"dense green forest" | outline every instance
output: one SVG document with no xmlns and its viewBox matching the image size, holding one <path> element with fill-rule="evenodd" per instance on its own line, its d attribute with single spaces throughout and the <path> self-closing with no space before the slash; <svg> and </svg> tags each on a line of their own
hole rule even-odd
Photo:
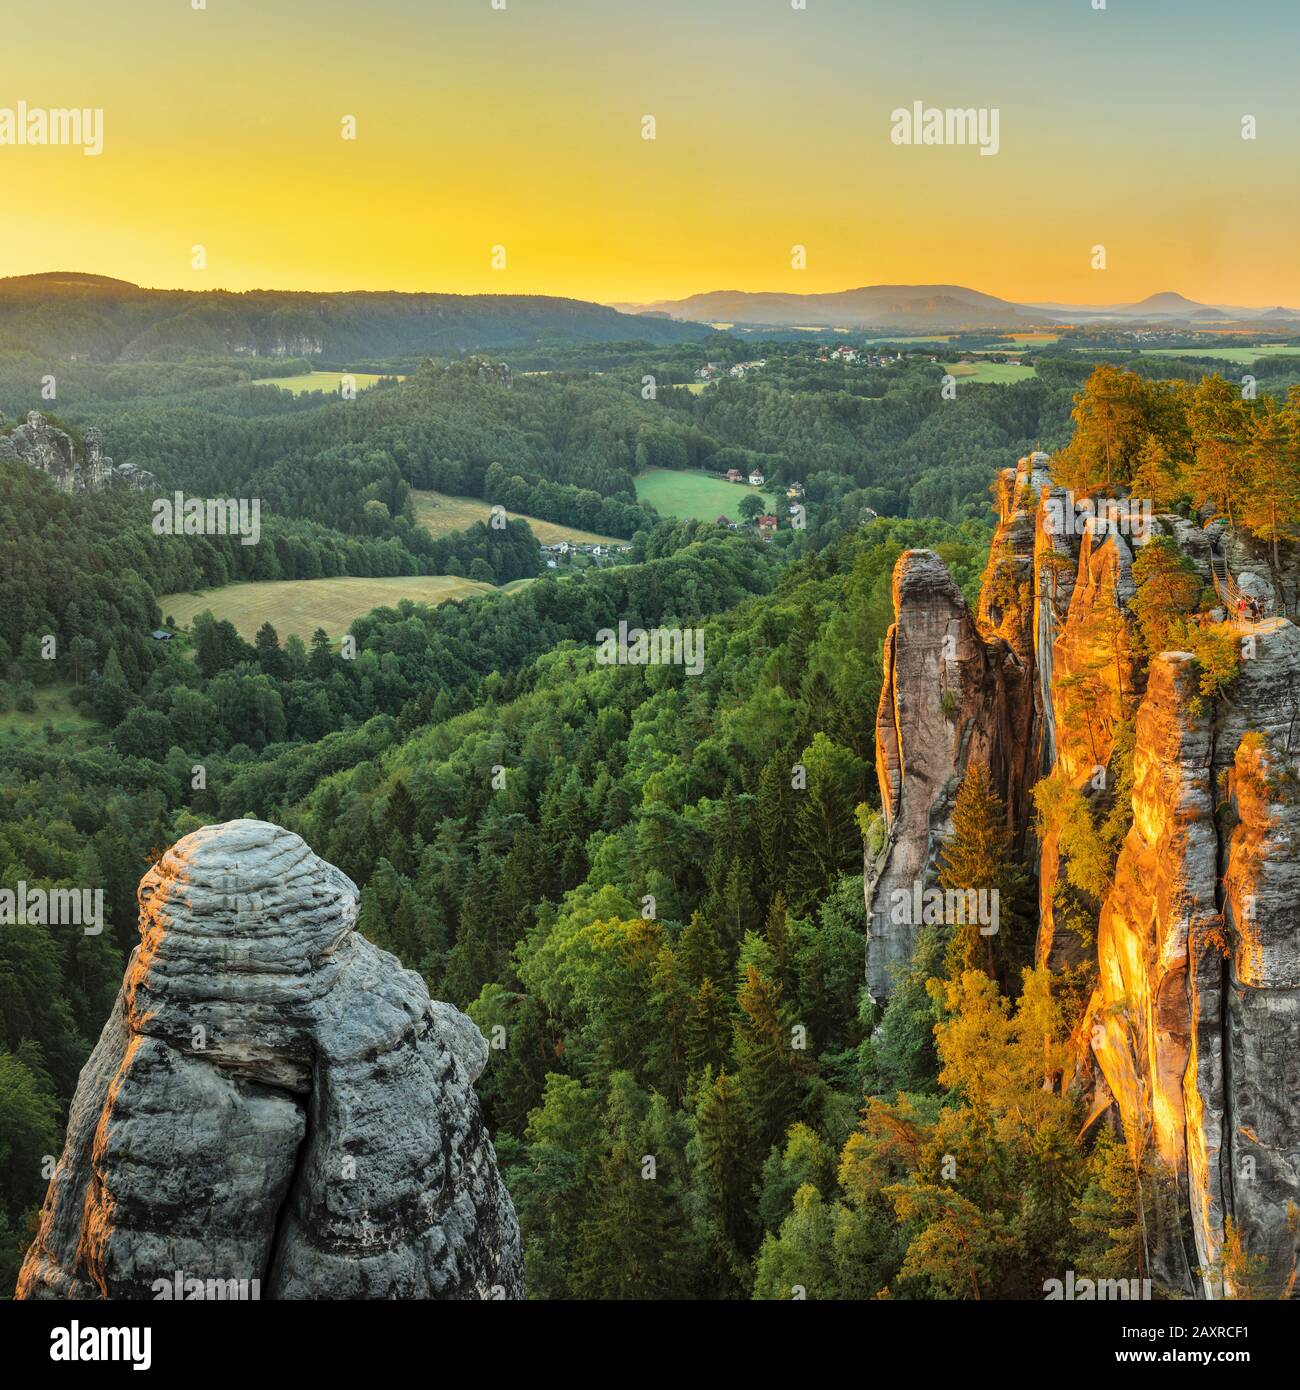
<svg viewBox="0 0 1300 1390">
<path fill-rule="evenodd" d="M 910 546 L 935 548 L 973 603 L 988 553 L 988 483 L 1019 451 L 1068 443 L 1062 462 L 1079 488 L 1144 481 L 1163 505 L 1241 507 L 1244 525 L 1269 538 L 1268 487 L 1298 400 L 1239 409 L 1224 382 L 1104 369 L 1076 402 L 1092 361 L 1040 354 L 1036 381 L 939 394 L 940 367 L 921 352 L 865 369 L 818 364 L 804 347 L 772 344 L 763 372 L 688 392 L 696 346 L 605 347 L 599 368 L 574 367 L 575 348 L 507 387 L 470 357 L 417 363 L 409 381 L 332 403 L 281 395 L 224 358 L 146 371 L 71 363 L 58 417 L 73 433 L 94 422 L 114 457 L 154 471 L 164 488 L 263 498 L 263 541 L 153 535 L 147 499 L 126 491 L 65 495 L 23 462 L 0 462 L 0 860 L 5 884 L 105 886 L 108 930 L 96 937 L 12 924 L 0 932 L 0 1283 L 13 1281 L 79 1071 L 110 1007 L 136 934 L 136 882 L 167 845 L 203 823 L 256 815 L 294 828 L 362 888 L 360 928 L 471 1015 L 494 1045 L 479 1089 L 524 1233 L 529 1290 L 536 1297 L 1029 1297 L 1066 1265 L 1125 1275 L 1133 1268 L 1136 1179 L 1120 1145 L 1079 1146 L 1078 1099 L 1041 1081 L 1063 1065 L 1079 986 L 1032 970 L 1028 934 L 1008 928 L 994 970 L 972 972 L 971 944 L 925 934 L 911 972 L 881 1014 L 863 990 L 862 832 L 878 805 L 872 733 L 895 559 Z M 538 574 L 538 545 L 524 520 L 432 539 L 416 524 L 410 493 L 431 487 L 629 537 L 628 563 L 430 609 L 405 602 L 355 621 L 356 656 L 263 627 L 252 644 L 207 614 L 173 642 L 155 642 L 161 594 L 243 580 L 474 571 L 500 584 Z M 708 523 L 665 520 L 636 500 L 633 478 L 645 467 L 720 469 L 745 462 L 806 486 L 808 524 L 764 542 Z M 1024 895 L 995 793 L 967 779 L 948 868 Z M 618 623 L 702 628 L 704 669 L 598 665 L 593 634 Z M 80 730 L 3 725 L 57 689 L 91 722 Z M 38 405 L 18 358 L 0 363 L 0 390 L 11 417 Z"/>
</svg>

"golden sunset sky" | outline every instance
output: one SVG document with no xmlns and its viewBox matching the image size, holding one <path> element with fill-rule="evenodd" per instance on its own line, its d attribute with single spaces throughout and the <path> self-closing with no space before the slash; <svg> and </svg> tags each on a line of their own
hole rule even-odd
<svg viewBox="0 0 1300 1390">
<path fill-rule="evenodd" d="M 176 288 L 386 289 L 564 294 L 600 300 L 649 300 L 715 289 L 826 291 L 873 283 L 954 282 L 1020 301 L 1120 302 L 1170 288 L 1207 302 L 1298 305 L 1300 2 L 1264 0 L 1236 7 L 1205 0 L 1021 0 L 811 0 L 799 11 L 787 0 L 505 0 L 346 0 L 155 0 L 46 0 L 7 25 L 0 105 L 102 107 L 106 148 L 97 159 L 75 149 L 0 147 L 7 208 L 0 226 L 0 275 L 75 269 Z M 990 159 L 972 148 L 897 147 L 890 142 L 891 112 L 920 100 L 931 106 L 998 107 L 1002 150 Z M 807 270 L 790 269 L 791 244 L 807 246 Z M 1090 269 L 1091 247 L 1107 246 L 1108 270 Z M 191 269 L 192 245 L 206 247 L 207 270 Z M 1242 116 L 1256 117 L 1258 139 L 1241 139 Z M 357 118 L 356 142 L 341 139 L 343 116 Z M 642 116 L 655 116 L 658 139 L 642 140 Z M 506 246 L 507 269 L 490 268 L 495 244 Z"/>
</svg>

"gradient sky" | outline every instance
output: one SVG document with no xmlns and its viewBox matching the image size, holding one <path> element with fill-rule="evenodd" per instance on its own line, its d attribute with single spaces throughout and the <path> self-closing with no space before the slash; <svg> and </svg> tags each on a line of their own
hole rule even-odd
<svg viewBox="0 0 1300 1390">
<path fill-rule="evenodd" d="M 0 147 L 6 206 L 0 225 L 0 276 L 56 269 L 101 272 L 152 286 L 548 293 L 606 300 L 647 300 L 723 288 L 816 292 L 882 282 L 954 282 L 1021 301 L 1120 302 L 1170 288 L 1207 302 L 1300 305 L 1300 82 L 1300 0 L 1108 0 L 1104 12 L 1085 0 L 812 0 L 799 12 L 786 0 L 508 0 L 504 13 L 482 0 L 214 0 L 196 13 L 188 0 L 42 0 L 38 13 L 7 25 L 0 105 L 103 107 L 106 149 L 97 159 L 72 149 Z M 999 107 L 1002 152 L 892 145 L 889 113 L 918 99 L 931 106 Z M 808 269 L 790 269 L 791 244 L 807 245 Z M 1107 246 L 1108 270 L 1089 268 L 1093 244 Z M 341 140 L 341 117 L 357 117 L 357 141 Z M 1258 140 L 1240 138 L 1244 114 L 1257 117 Z M 192 244 L 206 246 L 207 270 L 191 269 Z M 506 246 L 507 269 L 490 269 L 493 245 Z M 656 116 L 657 140 L 640 138 L 644 114 Z"/>
</svg>

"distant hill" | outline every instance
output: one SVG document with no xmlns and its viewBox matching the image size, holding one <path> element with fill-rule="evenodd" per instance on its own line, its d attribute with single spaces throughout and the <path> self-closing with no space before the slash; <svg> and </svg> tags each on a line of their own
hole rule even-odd
<svg viewBox="0 0 1300 1390">
<path fill-rule="evenodd" d="M 935 330 L 1019 326 L 1043 317 L 1020 305 L 961 286 L 938 284 L 934 285 L 876 285 L 828 293 L 804 294 L 723 290 L 642 305 L 616 306 L 643 316 L 669 314 L 676 319 L 707 323 L 729 323 L 797 327 L 801 326 Z"/>
<path fill-rule="evenodd" d="M 1020 304 L 962 286 L 947 284 L 866 286 L 838 292 L 806 294 L 720 290 L 646 304 L 619 303 L 610 307 L 648 319 L 668 315 L 676 321 L 772 328 L 814 327 L 917 332 L 1011 329 L 1033 325 L 1089 323 L 1111 320 L 1130 324 L 1147 323 L 1175 325 L 1203 322 L 1257 322 L 1290 316 L 1289 311 L 1204 304 L 1172 291 L 1159 292 L 1135 303 L 1103 305 L 1074 305 L 1055 303 Z"/>
<path fill-rule="evenodd" d="M 1041 303 L 1029 306 L 1030 310 L 1050 314 L 1062 322 L 1083 324 L 1107 321 L 1121 321 L 1132 324 L 1153 323 L 1171 327 L 1201 323 L 1263 323 L 1271 319 L 1295 317 L 1293 312 L 1282 308 L 1266 309 L 1197 302 L 1173 290 L 1154 294 L 1134 303 L 1091 305 L 1072 305 L 1056 303 Z"/>
<path fill-rule="evenodd" d="M 54 272 L 0 279 L 0 348 L 105 361 L 134 361 L 185 355 L 316 356 L 340 360 L 471 349 L 504 349 L 550 343 L 625 341 L 674 342 L 707 336 L 710 330 L 660 317 L 631 317 L 608 307 L 576 299 L 542 296 L 375 292 L 322 293 L 273 291 L 227 292 L 144 289 L 129 282 L 78 272 Z"/>
<path fill-rule="evenodd" d="M 1204 312 L 1221 312 L 1211 306 L 1194 301 L 1176 292 L 1167 291 L 1150 295 L 1144 299 L 1132 304 L 1114 307 L 1125 312 L 1169 314 L 1188 314 Z"/>
</svg>

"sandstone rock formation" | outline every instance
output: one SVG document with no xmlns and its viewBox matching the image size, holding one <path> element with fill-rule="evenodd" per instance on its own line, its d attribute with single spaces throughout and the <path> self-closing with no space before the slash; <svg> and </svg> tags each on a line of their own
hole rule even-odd
<svg viewBox="0 0 1300 1390">
<path fill-rule="evenodd" d="M 1172 515 L 1139 520 L 1127 501 L 1117 498 L 1120 527 L 1078 518 L 1073 498 L 1052 482 L 1042 455 L 999 480 L 997 528 L 975 620 L 936 555 L 905 553 L 894 572 L 896 623 L 889 633 L 876 735 L 885 835 L 865 864 L 869 927 L 868 988 L 878 1002 L 915 945 L 915 931 L 892 924 L 886 911 L 893 889 L 934 884 L 957 788 L 972 762 L 985 763 L 1020 829 L 1033 783 L 1046 775 L 1088 803 L 1095 824 L 1113 809 L 1133 814 L 1092 934 L 1075 935 L 1056 920 L 1057 888 L 1064 883 L 1059 833 L 1049 822 L 1036 846 L 1031 823 L 1023 842 L 1039 881 L 1038 963 L 1097 974 L 1082 1033 L 1092 1043 L 1075 1082 L 1093 1095 L 1092 1119 L 1114 1107 L 1135 1158 L 1153 1154 L 1163 1178 L 1143 1219 L 1150 1270 L 1164 1288 L 1207 1298 L 1232 1291 L 1233 1268 L 1224 1258 L 1230 1222 L 1258 1267 L 1253 1276 L 1275 1295 L 1294 1292 L 1300 1258 L 1300 628 L 1278 611 L 1295 605 L 1300 569 L 1296 546 L 1270 554 L 1217 519 L 1202 524 Z M 1145 661 L 1135 638 L 1133 561 L 1155 534 L 1173 539 L 1205 586 L 1222 588 L 1225 576 L 1263 601 L 1266 617 L 1226 628 L 1241 645 L 1240 672 L 1220 696 L 1205 695 L 1194 656 L 1170 651 Z M 1132 751 L 1131 783 L 1121 781 L 1128 749 Z"/>
<path fill-rule="evenodd" d="M 59 490 L 68 493 L 100 491 L 112 486 L 124 486 L 143 491 L 157 488 L 157 480 L 153 474 L 129 464 L 114 466 L 112 459 L 103 454 L 101 434 L 92 427 L 84 432 L 82 449 L 78 451 L 70 435 L 50 423 L 40 412 L 30 411 L 25 422 L 7 436 L 0 436 L 0 459 L 22 459 L 32 467 L 46 474 Z"/>
<path fill-rule="evenodd" d="M 1168 652 L 1155 660 L 1138 716 L 1132 803 L 1135 816 L 1103 908 L 1098 941 L 1099 984 L 1090 1008 L 1094 1051 L 1132 1142 L 1154 1145 L 1183 1190 L 1196 1246 L 1178 1280 L 1176 1269 L 1165 1270 L 1166 1279 L 1217 1296 L 1227 1219 L 1234 1220 L 1246 1250 L 1265 1261 L 1260 1276 L 1275 1295 L 1289 1289 L 1300 1253 L 1300 1048 L 1300 937 L 1300 629 L 1281 617 L 1241 627 L 1248 654 L 1226 698 L 1197 708 L 1196 672 L 1190 654 Z"/>
<path fill-rule="evenodd" d="M 912 894 L 914 882 L 927 889 L 937 884 L 942 845 L 949 837 L 957 790 L 972 760 L 989 767 L 1019 836 L 1023 836 L 1038 756 L 1032 669 L 1033 644 L 1031 586 L 1036 495 L 1046 481 L 1044 455 L 1037 455 L 1000 479 L 1000 520 L 991 550 L 977 619 L 936 554 L 923 550 L 904 552 L 892 576 L 895 620 L 886 637 L 882 688 L 876 723 L 876 763 L 884 820 L 884 838 L 874 853 L 869 845 L 865 863 L 865 891 L 868 916 L 867 990 L 878 1004 L 890 995 L 898 971 L 913 955 L 919 924 L 897 923 L 890 910 L 896 893 Z"/>
<path fill-rule="evenodd" d="M 432 1003 L 421 978 L 353 931 L 359 894 L 347 876 L 315 856 L 298 836 L 262 821 L 240 820 L 201 829 L 174 845 L 140 882 L 140 944 L 131 956 L 118 1002 L 80 1078 L 70 1113 L 65 1151 L 52 1178 L 39 1229 L 20 1273 L 18 1297 L 149 1299 L 162 1281 L 256 1281 L 262 1299 L 522 1297 L 519 1231 L 471 1085 L 487 1062 L 487 1045 L 472 1022 L 447 1005 Z"/>
</svg>

